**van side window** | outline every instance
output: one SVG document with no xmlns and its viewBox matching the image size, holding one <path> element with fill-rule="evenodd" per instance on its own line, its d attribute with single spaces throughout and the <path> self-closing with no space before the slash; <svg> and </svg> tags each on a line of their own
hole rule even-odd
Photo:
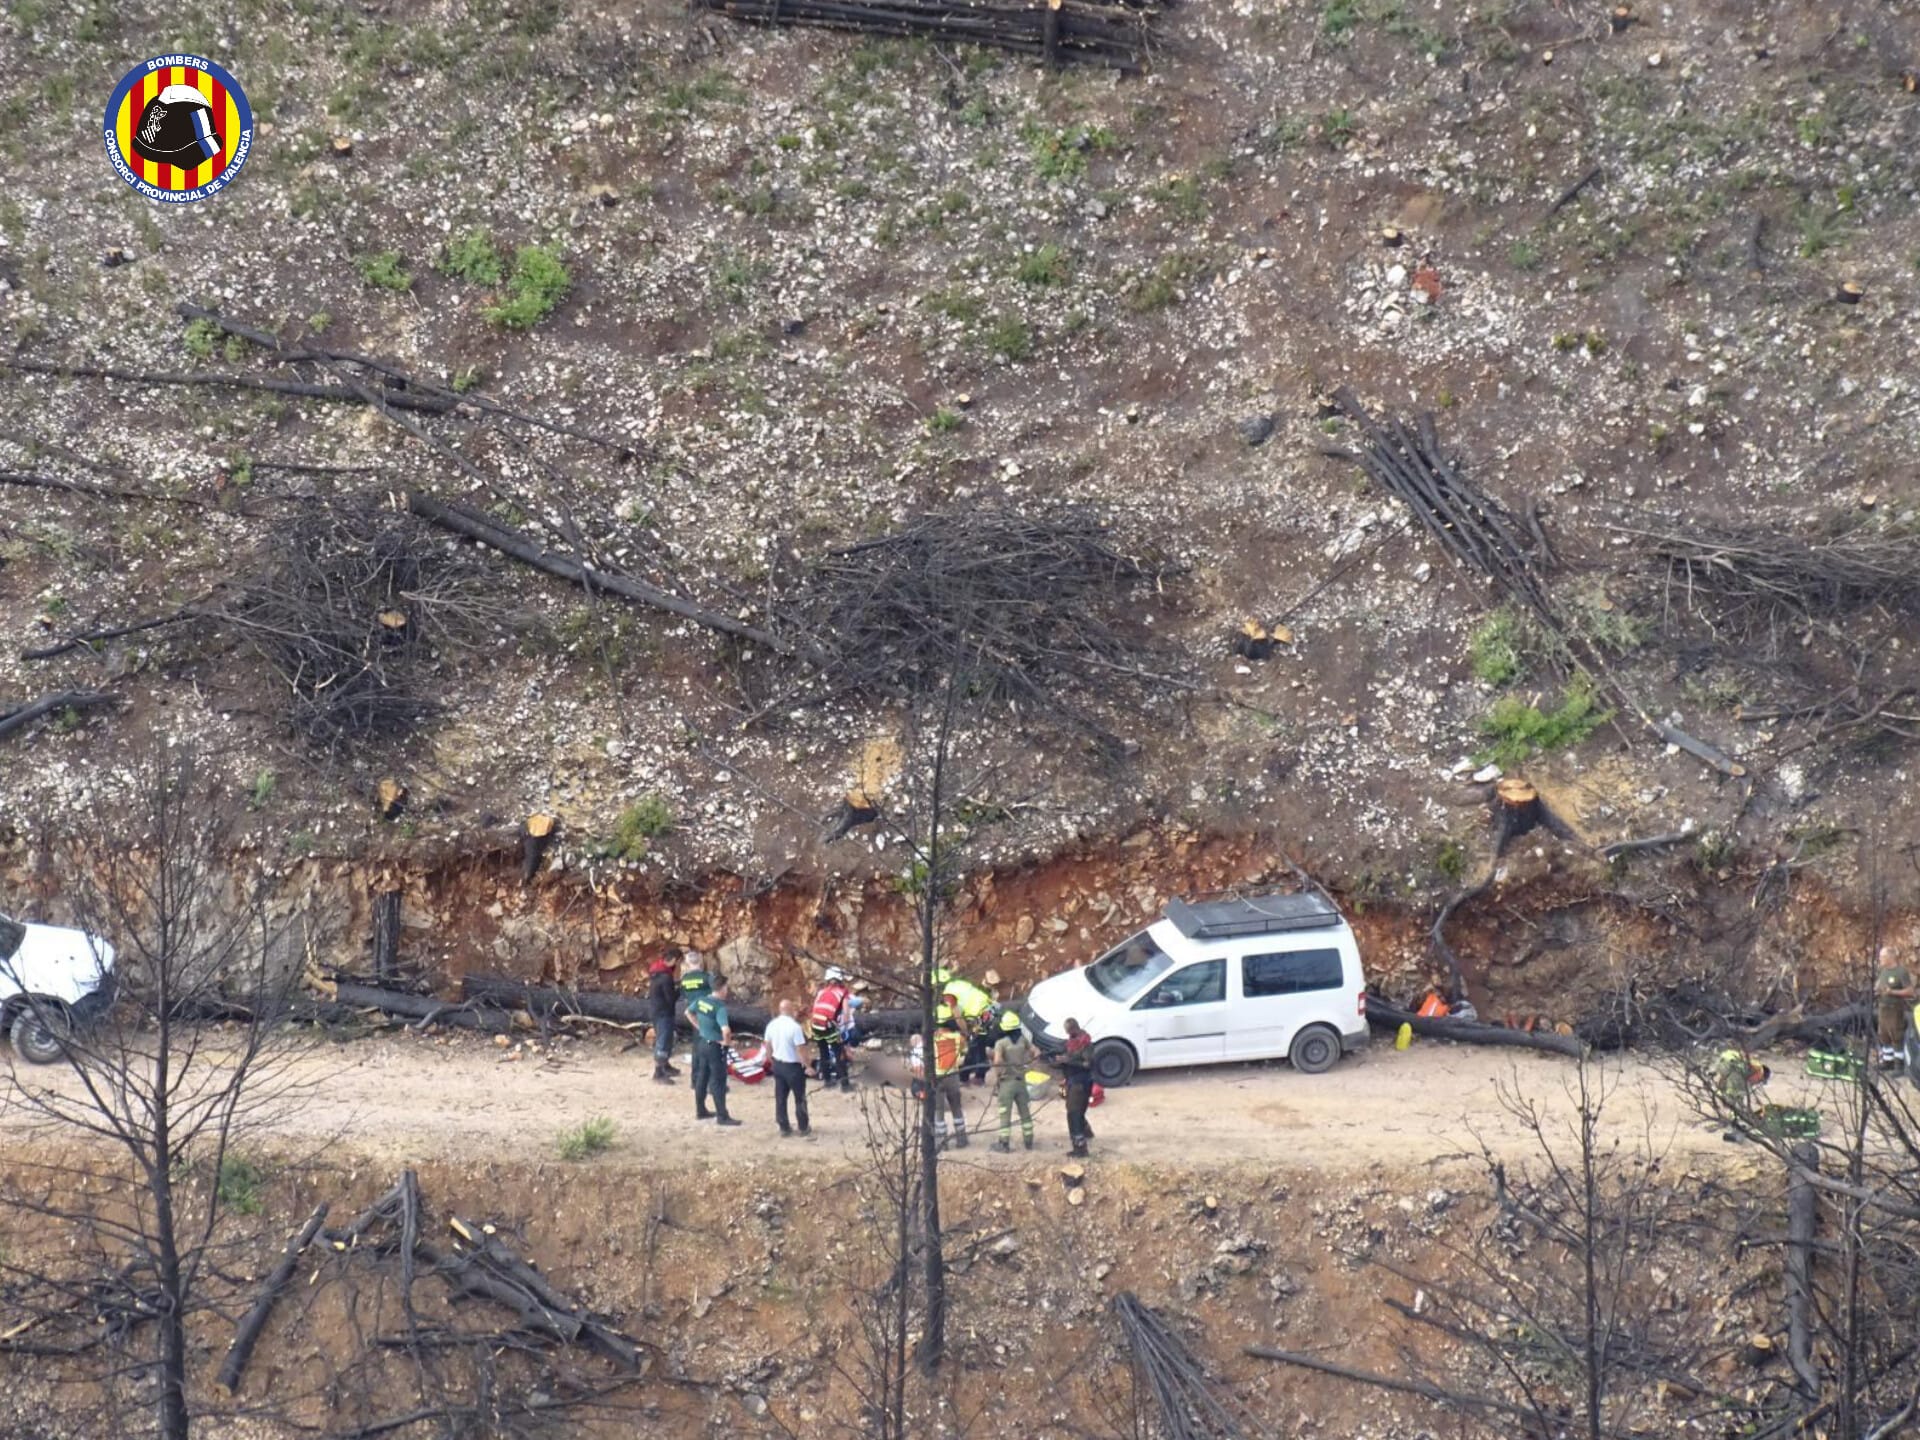
<svg viewBox="0 0 1920 1440">
<path fill-rule="evenodd" d="M 0 962 L 11 958 L 23 943 L 26 933 L 25 926 L 4 916 L 0 916 Z"/>
<path fill-rule="evenodd" d="M 1224 1001 L 1225 997 L 1225 959 L 1214 959 L 1190 965 L 1165 979 L 1141 1001 L 1138 1008 L 1153 1009 Z"/>
<path fill-rule="evenodd" d="M 1285 995 L 1342 988 L 1343 983 L 1343 965 L 1340 951 L 1336 949 L 1317 949 L 1243 956 L 1243 994 L 1249 998 Z"/>
</svg>

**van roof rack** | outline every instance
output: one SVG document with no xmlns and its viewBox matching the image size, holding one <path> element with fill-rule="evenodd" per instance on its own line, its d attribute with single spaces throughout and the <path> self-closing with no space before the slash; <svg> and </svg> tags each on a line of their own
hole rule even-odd
<svg viewBox="0 0 1920 1440">
<path fill-rule="evenodd" d="M 1266 894 L 1233 894 L 1220 898 L 1207 898 L 1191 903 L 1177 898 L 1168 902 L 1166 916 L 1188 939 L 1211 939 L 1334 928 L 1344 922 L 1339 911 L 1322 893 L 1270 893 Z"/>
</svg>

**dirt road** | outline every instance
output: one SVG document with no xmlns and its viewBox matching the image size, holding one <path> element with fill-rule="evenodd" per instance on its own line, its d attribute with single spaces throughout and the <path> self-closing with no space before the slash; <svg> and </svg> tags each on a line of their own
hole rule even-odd
<svg viewBox="0 0 1920 1440">
<path fill-rule="evenodd" d="M 899 1094 L 880 1085 L 813 1096 L 814 1140 L 781 1139 L 773 1121 L 771 1083 L 731 1086 L 732 1107 L 743 1126 L 725 1131 L 695 1120 L 689 1089 L 653 1084 L 650 1052 L 626 1052 L 599 1038 L 514 1057 L 480 1037 L 404 1036 L 316 1047 L 295 1068 L 313 1086 L 296 1112 L 278 1123 L 278 1138 L 383 1162 L 423 1159 L 533 1163 L 554 1158 L 557 1135 L 594 1115 L 609 1115 L 618 1125 L 615 1146 L 591 1164 L 680 1168 L 737 1159 L 815 1165 L 856 1157 L 863 1139 L 862 1098 Z M 1092 1112 L 1097 1153 L 1119 1161 L 1187 1167 L 1248 1164 L 1351 1174 L 1446 1163 L 1477 1154 L 1483 1141 L 1498 1154 L 1519 1159 L 1533 1144 L 1500 1100 L 1502 1087 L 1537 1104 L 1562 1140 L 1573 1115 L 1574 1065 L 1557 1057 L 1419 1042 L 1406 1053 L 1378 1043 L 1320 1076 L 1303 1075 L 1282 1064 L 1224 1066 L 1146 1075 Z M 1607 1058 L 1592 1073 L 1608 1088 L 1608 1129 L 1629 1144 L 1645 1133 L 1668 1154 L 1704 1158 L 1735 1150 L 1694 1116 L 1668 1076 L 1641 1059 Z M 1064 1108 L 1055 1100 L 1037 1113 L 1040 1154 L 1064 1151 Z M 1789 1059 L 1776 1067 L 1773 1099 L 1820 1101 Z M 979 1131 L 997 1124 L 983 1090 L 969 1089 L 967 1105 Z M 990 1133 L 977 1134 L 968 1159 L 991 1162 Z M 21 1078 L 44 1084 L 59 1072 L 23 1067 Z M 0 1117 L 0 1126 L 18 1125 L 23 1118 L 16 1104 Z"/>
</svg>

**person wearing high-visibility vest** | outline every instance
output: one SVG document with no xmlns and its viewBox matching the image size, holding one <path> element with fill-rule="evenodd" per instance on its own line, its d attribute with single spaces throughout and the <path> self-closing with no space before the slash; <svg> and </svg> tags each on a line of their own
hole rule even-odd
<svg viewBox="0 0 1920 1440">
<path fill-rule="evenodd" d="M 1770 1078 L 1770 1068 L 1755 1061 L 1742 1049 L 1729 1048 L 1720 1052 L 1715 1067 L 1716 1090 L 1722 1100 L 1738 1113 L 1749 1113 L 1753 1107 L 1753 1092 Z"/>
<path fill-rule="evenodd" d="M 968 1139 L 963 1096 L 958 1072 L 962 1062 L 965 1039 L 957 1029 L 936 1027 L 932 1039 L 932 1074 L 929 1081 L 933 1089 L 936 1127 L 941 1145 L 951 1144 L 953 1148 L 967 1148 Z M 948 1117 L 946 1111 L 951 1113 L 951 1134 L 949 1139 Z"/>
<path fill-rule="evenodd" d="M 940 991 L 940 1004 L 936 1011 L 936 1023 L 955 1025 L 967 1039 L 966 1051 L 959 1073 L 961 1083 L 985 1083 L 988 1060 L 988 1050 L 994 1039 L 989 1032 L 988 1017 L 995 1004 L 990 992 L 943 968 L 935 971 L 933 977 Z"/>
</svg>

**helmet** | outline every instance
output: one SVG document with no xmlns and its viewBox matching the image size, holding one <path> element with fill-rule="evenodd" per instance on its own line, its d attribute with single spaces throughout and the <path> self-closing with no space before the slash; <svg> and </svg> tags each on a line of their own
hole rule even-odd
<svg viewBox="0 0 1920 1440">
<path fill-rule="evenodd" d="M 839 966 L 829 966 L 826 971 L 824 977 L 824 983 L 844 982 L 847 978 L 846 974 Z"/>
<path fill-rule="evenodd" d="M 1019 1015 L 1014 1011 L 1010 1009 L 1004 1012 L 1000 1021 L 1000 1029 L 1004 1032 L 1018 1032 L 1022 1027 Z"/>
</svg>

